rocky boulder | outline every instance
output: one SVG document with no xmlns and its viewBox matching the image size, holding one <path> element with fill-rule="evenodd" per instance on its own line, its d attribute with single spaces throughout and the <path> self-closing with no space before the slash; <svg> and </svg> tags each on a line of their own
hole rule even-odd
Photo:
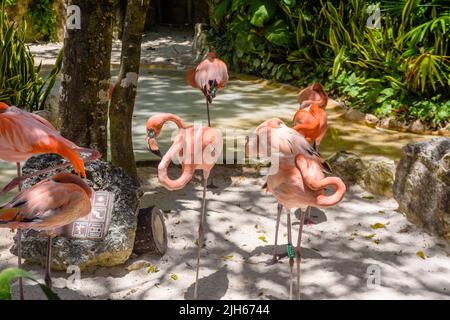
<svg viewBox="0 0 450 320">
<path fill-rule="evenodd" d="M 430 140 L 432 141 L 409 144 L 402 149 L 402 157 L 397 167 L 396 172 L 394 186 L 394 197 L 397 201 L 399 205 L 399 211 L 405 214 L 407 219 L 431 233 L 444 238 L 450 242 L 450 138 L 441 137 Z"/>
<path fill-rule="evenodd" d="M 329 158 L 327 160 L 331 167 L 333 171 L 333 175 L 339 176 L 347 185 L 355 184 L 360 182 L 362 178 L 365 167 L 363 162 L 359 156 L 351 152 L 345 151 L 338 151 Z"/>
<path fill-rule="evenodd" d="M 371 114 L 366 114 L 365 117 L 365 124 L 369 126 L 374 127 L 377 125 L 379 120 L 375 115 Z"/>
<path fill-rule="evenodd" d="M 360 111 L 356 109 L 350 108 L 344 113 L 343 117 L 348 120 L 350 121 L 359 122 L 363 122 L 365 119 L 365 114 Z"/>
<path fill-rule="evenodd" d="M 373 194 L 378 195 L 389 197 L 393 197 L 393 188 L 395 172 L 395 164 L 393 160 L 383 157 L 377 157 L 370 160 L 367 165 L 367 168 L 364 173 L 363 177 L 364 185 L 365 189 Z"/>
<path fill-rule="evenodd" d="M 114 193 L 115 197 L 111 223 L 107 234 L 104 239 L 99 241 L 80 239 L 70 239 L 62 237 L 56 237 L 53 241 L 53 259 L 52 268 L 56 270 L 66 270 L 69 265 L 79 266 L 82 270 L 88 267 L 95 266 L 107 267 L 121 264 L 128 260 L 133 250 L 137 226 L 137 218 L 141 192 L 136 184 L 121 168 L 117 168 L 104 161 L 94 161 L 86 165 L 87 182 L 95 190 L 104 190 Z M 23 258 L 33 263 L 44 264 L 46 251 L 46 238 L 39 235 L 33 230 L 23 232 L 22 243 Z M 42 155 L 32 158 L 27 161 L 23 169 L 24 173 L 28 173 L 61 163 L 63 159 L 56 155 Z M 23 188 L 29 188 L 43 178 L 48 178 L 51 174 L 27 180 Z M 10 249 L 13 254 L 17 253 L 16 244 Z"/>
</svg>

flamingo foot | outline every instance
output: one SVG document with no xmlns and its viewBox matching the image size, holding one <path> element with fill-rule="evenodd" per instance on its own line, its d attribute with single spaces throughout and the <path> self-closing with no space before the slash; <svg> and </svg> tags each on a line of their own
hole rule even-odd
<svg viewBox="0 0 450 320">
<path fill-rule="evenodd" d="M 212 178 L 211 178 L 210 182 L 207 186 L 208 189 L 216 189 L 219 187 L 215 185 Z"/>
<path fill-rule="evenodd" d="M 271 266 L 276 264 L 279 263 L 279 259 L 278 256 L 273 256 L 272 258 L 267 260 L 264 262 L 266 266 Z"/>
<path fill-rule="evenodd" d="M 305 218 L 304 223 L 304 225 L 314 225 L 317 223 L 311 219 L 307 218 Z"/>
</svg>

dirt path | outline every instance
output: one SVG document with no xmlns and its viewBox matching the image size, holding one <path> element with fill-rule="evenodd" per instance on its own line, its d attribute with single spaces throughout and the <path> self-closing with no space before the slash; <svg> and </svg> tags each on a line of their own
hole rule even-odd
<svg viewBox="0 0 450 320">
<path fill-rule="evenodd" d="M 315 209 L 311 216 L 318 224 L 306 227 L 303 243 L 302 283 L 303 299 L 448 299 L 450 287 L 449 246 L 419 230 L 396 211 L 397 205 L 394 200 L 370 196 L 360 189 L 352 189 L 338 206 L 324 210 Z M 267 267 L 263 262 L 269 258 L 273 247 L 276 204 L 272 197 L 260 190 L 265 178 L 254 170 L 222 165 L 214 170 L 214 180 L 219 188 L 207 193 L 208 205 L 206 244 L 202 257 L 200 297 L 207 299 L 287 299 L 289 272 L 286 258 L 276 265 Z M 163 258 L 145 255 L 133 257 L 126 265 L 83 272 L 81 281 L 77 289 L 65 280 L 70 276 L 62 272 L 54 272 L 56 290 L 62 299 L 192 299 L 195 270 L 195 243 L 198 225 L 201 191 L 200 176 L 183 190 L 176 192 L 169 192 L 158 185 L 155 168 L 140 169 L 140 177 L 145 183 L 146 194 L 143 206 L 158 204 L 166 213 L 166 222 L 169 234 L 169 250 Z M 3 230 L 0 242 L 0 269 L 9 266 L 14 266 L 16 259 L 7 251 L 11 244 L 11 234 Z M 375 268 L 381 272 L 381 287 L 371 288 L 367 286 L 368 268 Z M 283 216 L 278 251 L 285 252 L 286 234 L 285 216 Z M 43 298 L 37 286 L 31 286 L 25 291 L 29 298 Z M 42 267 L 27 266 L 36 278 L 42 279 Z M 382 222 L 386 228 L 373 229 L 369 226 Z M 148 265 L 155 266 L 159 271 L 155 273 L 148 273 Z M 294 218 L 294 238 L 298 229 L 297 219 Z M 427 258 L 423 259 L 415 254 L 422 250 Z"/>
<path fill-rule="evenodd" d="M 192 47 L 192 43 L 194 32 L 189 29 L 176 29 L 165 27 L 158 27 L 157 31 L 147 32 L 143 38 L 141 49 L 141 63 L 154 65 L 167 68 L 182 68 L 193 63 Z M 29 48 L 35 59 L 36 64 L 42 63 L 45 67 L 54 65 L 57 56 L 62 46 L 62 43 L 47 43 L 45 44 L 30 44 Z M 120 65 L 121 42 L 115 39 L 113 42 L 111 61 L 113 65 Z"/>
</svg>

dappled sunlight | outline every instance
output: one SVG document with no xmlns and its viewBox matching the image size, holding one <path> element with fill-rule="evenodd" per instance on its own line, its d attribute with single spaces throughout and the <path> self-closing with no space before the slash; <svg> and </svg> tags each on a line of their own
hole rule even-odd
<svg viewBox="0 0 450 320">
<path fill-rule="evenodd" d="M 237 75 L 230 78 L 228 85 L 222 90 L 218 94 L 211 105 L 211 117 L 212 125 L 221 130 L 224 135 L 226 128 L 232 134 L 230 142 L 234 139 L 244 141 L 245 135 L 266 119 L 276 117 L 281 118 L 288 126 L 292 125 L 292 118 L 298 108 L 297 97 L 297 91 L 294 87 L 278 85 L 254 77 Z M 152 112 L 167 112 L 176 114 L 189 123 L 196 121 L 202 121 L 206 124 L 206 108 L 204 98 L 200 90 L 192 88 L 186 84 L 184 72 L 176 71 L 149 70 L 141 67 L 141 73 L 133 120 L 133 138 L 136 157 L 138 161 L 158 158 L 147 151 L 144 138 L 146 121 Z M 329 129 L 321 145 L 321 154 L 326 157 L 340 150 L 345 150 L 357 153 L 364 159 L 369 159 L 374 156 L 385 156 L 395 160 L 399 160 L 401 148 L 407 143 L 421 141 L 432 138 L 431 136 L 395 132 L 371 128 L 364 125 L 345 120 L 336 108 L 328 108 L 329 120 Z M 158 140 L 163 150 L 167 150 L 170 145 L 171 130 L 176 127 L 168 127 Z M 228 145 L 229 152 L 236 149 Z"/>
</svg>

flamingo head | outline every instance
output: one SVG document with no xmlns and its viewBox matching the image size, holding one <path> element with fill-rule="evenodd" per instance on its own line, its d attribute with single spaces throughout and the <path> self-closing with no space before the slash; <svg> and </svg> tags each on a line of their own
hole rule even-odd
<svg viewBox="0 0 450 320">
<path fill-rule="evenodd" d="M 150 117 L 147 122 L 147 131 L 146 140 L 148 148 L 150 151 L 159 157 L 163 157 L 160 151 L 156 140 L 159 135 L 160 135 L 162 127 L 162 122 L 161 124 L 158 118 L 159 117 Z"/>
</svg>

